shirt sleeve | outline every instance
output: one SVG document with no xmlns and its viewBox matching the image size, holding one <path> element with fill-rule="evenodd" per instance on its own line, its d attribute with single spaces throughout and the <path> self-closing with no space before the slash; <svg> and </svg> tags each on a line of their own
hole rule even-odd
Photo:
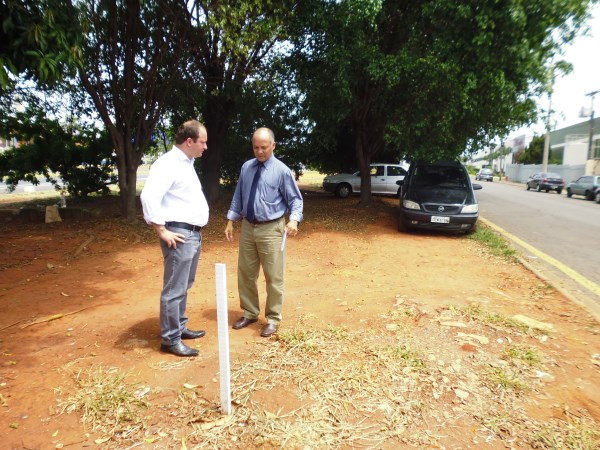
<svg viewBox="0 0 600 450">
<path fill-rule="evenodd" d="M 286 170 L 284 177 L 284 196 L 289 212 L 289 220 L 294 220 L 300 223 L 303 219 L 303 199 L 299 188 L 292 174 L 291 170 Z"/>
<path fill-rule="evenodd" d="M 166 220 L 163 213 L 162 202 L 165 195 L 168 191 L 172 183 L 172 180 L 167 170 L 165 170 L 164 165 L 159 162 L 154 164 L 151 168 L 147 179 L 141 192 L 140 199 L 142 204 L 144 220 L 149 224 L 153 223 L 163 225 Z"/>
</svg>

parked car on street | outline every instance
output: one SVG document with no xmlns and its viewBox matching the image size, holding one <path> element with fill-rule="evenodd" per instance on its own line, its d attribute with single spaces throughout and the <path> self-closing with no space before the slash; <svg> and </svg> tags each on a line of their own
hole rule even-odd
<svg viewBox="0 0 600 450">
<path fill-rule="evenodd" d="M 539 192 L 542 191 L 549 192 L 550 190 L 554 190 L 560 195 L 565 185 L 564 179 L 559 175 L 555 173 L 545 172 L 539 172 L 531 175 L 528 179 L 526 183 L 526 190 L 534 189 Z"/>
<path fill-rule="evenodd" d="M 380 194 L 399 195 L 400 189 L 396 182 L 403 179 L 407 172 L 401 165 L 395 164 L 383 164 L 377 163 L 370 165 L 371 183 L 371 192 L 374 194 Z M 357 171 L 351 174 L 344 173 L 326 176 L 323 181 L 323 187 L 325 191 L 333 193 L 338 197 L 345 198 L 352 194 L 360 193 L 361 187 L 360 171 Z"/>
<path fill-rule="evenodd" d="M 493 182 L 493 170 L 484 168 L 478 171 L 475 177 L 475 180 L 484 180 Z"/>
<path fill-rule="evenodd" d="M 478 204 L 474 191 L 482 188 L 481 184 L 472 184 L 466 168 L 460 162 L 452 161 L 443 161 L 435 163 L 413 162 L 409 168 L 408 173 L 404 180 L 399 182 L 401 186 L 400 204 L 398 218 L 398 230 L 403 232 L 412 228 L 433 229 L 470 232 L 474 229 L 479 216 Z"/>
<path fill-rule="evenodd" d="M 570 182 L 567 186 L 567 197 L 572 197 L 572 195 L 582 195 L 589 200 L 596 200 L 596 202 L 600 203 L 600 176 L 591 175 L 580 176 L 577 180 Z"/>
</svg>

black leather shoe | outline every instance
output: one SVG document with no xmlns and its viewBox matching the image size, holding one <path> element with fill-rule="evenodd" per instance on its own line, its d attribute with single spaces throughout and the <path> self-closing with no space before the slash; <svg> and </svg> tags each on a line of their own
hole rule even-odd
<svg viewBox="0 0 600 450">
<path fill-rule="evenodd" d="M 240 329 L 244 328 L 253 323 L 257 322 L 258 319 L 249 319 L 245 317 L 242 317 L 235 322 L 232 327 L 234 329 Z"/>
<path fill-rule="evenodd" d="M 180 342 L 177 344 L 168 346 L 170 345 L 161 344 L 161 351 L 173 354 L 177 356 L 188 357 L 193 357 L 198 355 L 199 351 L 191 348 L 182 342 Z"/>
<path fill-rule="evenodd" d="M 261 330 L 260 336 L 265 337 L 269 337 L 275 333 L 276 333 L 278 326 L 274 324 L 269 323 L 265 324 Z"/>
<path fill-rule="evenodd" d="M 186 328 L 182 333 L 181 336 L 182 339 L 196 339 L 205 336 L 206 332 L 203 330 L 194 331 Z"/>
</svg>

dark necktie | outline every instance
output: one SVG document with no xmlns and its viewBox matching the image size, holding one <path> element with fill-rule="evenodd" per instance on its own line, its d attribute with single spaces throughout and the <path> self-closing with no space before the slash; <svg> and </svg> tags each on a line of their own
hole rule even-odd
<svg viewBox="0 0 600 450">
<path fill-rule="evenodd" d="M 255 218 L 254 205 L 258 181 L 260 177 L 262 167 L 265 166 L 261 163 L 257 163 L 257 167 L 252 183 L 248 200 L 246 219 L 250 222 L 253 222 Z"/>
</svg>

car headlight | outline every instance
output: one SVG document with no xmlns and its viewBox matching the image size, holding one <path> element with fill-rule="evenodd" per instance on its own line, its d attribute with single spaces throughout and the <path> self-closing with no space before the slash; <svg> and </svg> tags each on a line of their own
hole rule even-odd
<svg viewBox="0 0 600 450">
<path fill-rule="evenodd" d="M 478 204 L 473 204 L 469 205 L 466 205 L 462 208 L 461 213 L 468 214 L 477 213 L 478 211 Z"/>
<path fill-rule="evenodd" d="M 419 204 L 415 202 L 410 200 L 404 199 L 402 202 L 403 207 L 414 210 L 420 210 L 420 206 Z"/>
</svg>

